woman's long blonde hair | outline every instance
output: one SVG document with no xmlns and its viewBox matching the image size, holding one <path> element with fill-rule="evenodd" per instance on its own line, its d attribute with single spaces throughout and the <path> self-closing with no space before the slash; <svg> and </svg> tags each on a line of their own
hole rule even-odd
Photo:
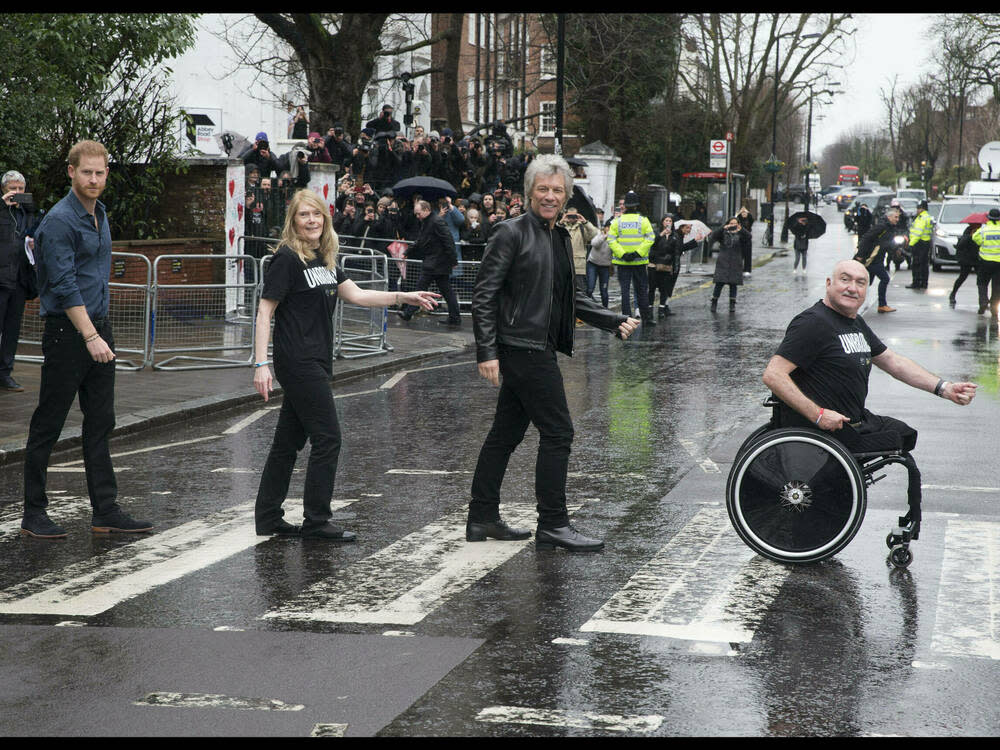
<svg viewBox="0 0 1000 750">
<path fill-rule="evenodd" d="M 331 217 L 327 206 L 317 193 L 309 189 L 305 188 L 297 191 L 292 197 L 288 206 L 281 238 L 281 243 L 291 248 L 305 264 L 317 257 L 316 249 L 297 235 L 294 220 L 297 213 L 304 204 L 317 209 L 323 217 L 323 229 L 320 237 L 318 252 L 325 266 L 332 271 L 336 266 L 336 258 L 339 248 L 339 237 L 333 229 Z"/>
</svg>

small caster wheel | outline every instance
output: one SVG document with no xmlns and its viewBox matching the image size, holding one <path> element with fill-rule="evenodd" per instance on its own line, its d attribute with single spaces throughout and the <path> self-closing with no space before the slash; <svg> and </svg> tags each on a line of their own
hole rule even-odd
<svg viewBox="0 0 1000 750">
<path fill-rule="evenodd" d="M 898 568 L 905 568 L 909 566 L 913 558 L 913 553 L 906 547 L 898 546 L 893 548 L 890 554 L 890 559 L 893 565 Z"/>
<path fill-rule="evenodd" d="M 887 547 L 891 550 L 898 544 L 898 542 L 893 533 L 890 532 L 886 538 L 886 543 Z"/>
</svg>

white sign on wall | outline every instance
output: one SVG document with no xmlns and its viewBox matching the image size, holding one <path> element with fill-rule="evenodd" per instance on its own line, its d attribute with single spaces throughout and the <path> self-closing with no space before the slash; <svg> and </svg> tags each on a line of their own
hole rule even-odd
<svg viewBox="0 0 1000 750">
<path fill-rule="evenodd" d="M 217 136 L 222 136 L 222 110 L 217 108 L 200 108 L 186 107 L 181 109 L 180 132 L 181 152 L 188 152 L 195 150 L 207 155 L 223 155 Z"/>
</svg>

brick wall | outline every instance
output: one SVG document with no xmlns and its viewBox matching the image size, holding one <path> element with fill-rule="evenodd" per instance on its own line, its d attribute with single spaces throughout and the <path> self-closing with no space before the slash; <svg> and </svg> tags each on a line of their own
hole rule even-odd
<svg viewBox="0 0 1000 750">
<path fill-rule="evenodd" d="M 187 173 L 168 176 L 165 180 L 165 197 L 159 214 L 166 225 L 165 237 L 206 238 L 212 240 L 212 252 L 225 253 L 226 183 L 226 169 L 231 160 L 221 158 L 187 159 L 188 167 Z"/>
</svg>

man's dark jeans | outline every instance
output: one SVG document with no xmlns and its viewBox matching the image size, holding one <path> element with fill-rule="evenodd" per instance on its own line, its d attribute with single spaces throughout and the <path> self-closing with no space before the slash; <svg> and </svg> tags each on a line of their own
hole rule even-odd
<svg viewBox="0 0 1000 750">
<path fill-rule="evenodd" d="M 535 488 L 539 528 L 557 528 L 568 524 L 566 501 L 566 481 L 569 455 L 574 433 L 565 394 L 563 382 L 553 349 L 539 351 L 500 346 L 499 363 L 502 380 L 493 424 L 481 449 L 473 481 L 469 517 L 474 523 L 498 519 L 501 486 L 511 454 L 523 439 L 529 423 L 534 424 L 540 435 L 535 470 Z"/>
<path fill-rule="evenodd" d="M 332 516 L 331 501 L 341 446 L 341 431 L 330 384 L 330 374 L 318 365 L 312 366 L 297 366 L 293 374 L 276 366 L 276 376 L 283 389 L 283 400 L 272 445 L 262 473 L 255 505 L 255 521 L 258 529 L 271 529 L 283 516 L 282 504 L 286 498 L 297 455 L 308 439 L 311 445 L 304 483 L 303 498 L 304 529 L 322 526 Z"/>
<path fill-rule="evenodd" d="M 117 502 L 117 485 L 110 454 L 109 440 L 115 424 L 114 405 L 115 362 L 99 363 L 93 360 L 80 334 L 67 317 L 46 316 L 42 343 L 44 361 L 41 367 L 39 402 L 30 422 L 24 465 L 25 517 L 44 514 L 48 503 L 45 489 L 49 459 L 77 393 L 83 414 L 82 435 L 83 458 L 89 496 L 95 515 L 105 515 L 119 509 Z M 94 320 L 94 326 L 113 351 L 115 346 L 110 324 L 105 320 Z"/>
<path fill-rule="evenodd" d="M 11 375 L 19 337 L 25 302 L 25 293 L 18 285 L 13 288 L 0 288 L 0 375 Z"/>
</svg>

